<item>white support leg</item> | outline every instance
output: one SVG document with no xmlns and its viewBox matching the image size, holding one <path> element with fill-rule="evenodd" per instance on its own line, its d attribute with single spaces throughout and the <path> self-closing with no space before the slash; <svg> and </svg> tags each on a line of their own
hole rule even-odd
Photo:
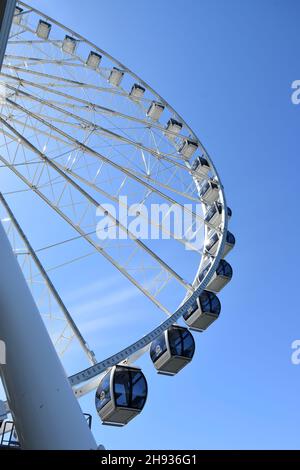
<svg viewBox="0 0 300 470">
<path fill-rule="evenodd" d="M 10 409 L 12 413 L 22 449 L 96 449 L 96 443 L 88 426 L 70 385 L 24 277 L 1 223 L 0 224 L 0 339 L 6 343 L 6 364 L 0 366 L 1 376 L 5 388 Z"/>
</svg>

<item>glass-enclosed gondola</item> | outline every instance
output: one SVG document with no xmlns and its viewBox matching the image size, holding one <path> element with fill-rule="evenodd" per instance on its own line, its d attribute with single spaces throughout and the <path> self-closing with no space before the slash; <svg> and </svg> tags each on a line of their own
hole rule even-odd
<svg viewBox="0 0 300 470">
<path fill-rule="evenodd" d="M 223 207 L 221 203 L 219 202 L 215 202 L 214 204 L 209 207 L 204 218 L 205 222 L 207 222 L 216 226 L 220 225 L 222 221 L 222 217 Z M 228 218 L 230 219 L 232 215 L 232 211 L 228 206 L 227 208 Z"/>
<path fill-rule="evenodd" d="M 24 9 L 20 7 L 16 6 L 15 9 L 13 20 L 13 23 L 15 24 L 19 24 L 23 21 L 22 20 L 24 17 L 23 13 Z"/>
<path fill-rule="evenodd" d="M 177 325 L 174 325 L 167 330 L 160 336 L 152 342 L 150 350 L 150 356 L 158 372 L 158 373 L 168 375 L 175 375 L 192 360 L 195 350 L 195 343 L 192 335 L 188 329 Z"/>
<path fill-rule="evenodd" d="M 218 248 L 218 243 L 220 238 L 218 233 L 216 231 L 209 239 L 205 246 L 206 251 L 210 254 L 214 256 L 217 252 Z M 227 231 L 226 239 L 223 252 L 223 258 L 227 256 L 228 254 L 233 248 L 235 244 L 235 238 L 233 234 L 231 232 Z"/>
<path fill-rule="evenodd" d="M 124 71 L 116 67 L 113 67 L 110 73 L 108 80 L 111 85 L 116 86 L 116 87 L 120 85 L 122 80 L 124 76 Z"/>
<path fill-rule="evenodd" d="M 144 87 L 143 87 L 137 83 L 135 83 L 132 87 L 131 91 L 129 95 L 132 99 L 139 100 L 142 98 L 145 92 L 146 91 Z"/>
<path fill-rule="evenodd" d="M 205 157 L 199 156 L 194 160 L 194 161 L 191 167 L 191 170 L 195 172 L 199 171 L 200 175 L 206 175 L 209 173 L 210 169 L 210 167 L 208 162 Z M 193 175 L 198 179 L 197 174 Z"/>
<path fill-rule="evenodd" d="M 152 101 L 149 108 L 147 112 L 147 117 L 151 118 L 154 121 L 158 121 L 165 108 L 166 107 L 162 104 L 156 101 Z"/>
<path fill-rule="evenodd" d="M 196 142 L 192 141 L 189 139 L 184 139 L 181 146 L 180 146 L 178 151 L 184 158 L 185 159 L 190 159 L 192 156 L 196 151 L 198 147 L 198 145 Z"/>
<path fill-rule="evenodd" d="M 199 189 L 199 195 L 202 201 L 206 204 L 212 204 L 216 202 L 218 200 L 219 196 L 219 188 L 217 182 L 211 179 L 209 179 L 202 182 Z"/>
<path fill-rule="evenodd" d="M 112 368 L 102 379 L 96 392 L 95 403 L 98 414 L 104 424 L 119 426 L 123 426 L 140 413 L 144 407 L 147 397 L 147 383 L 145 377 L 139 368 L 118 365 Z"/>
<path fill-rule="evenodd" d="M 205 289 L 212 292 L 220 292 L 232 278 L 233 273 L 231 265 L 226 261 L 222 259 L 219 264 L 209 283 L 208 284 Z M 201 272 L 198 278 L 200 283 L 202 282 L 210 268 L 211 264 L 209 263 Z"/>
<path fill-rule="evenodd" d="M 167 124 L 166 129 L 167 130 L 166 134 L 168 138 L 172 140 L 175 139 L 182 129 L 183 125 L 178 121 L 173 118 L 170 118 Z"/>
<path fill-rule="evenodd" d="M 183 318 L 188 326 L 192 329 L 198 331 L 203 331 L 207 329 L 219 316 L 221 309 L 221 304 L 217 296 L 212 292 L 204 290 L 202 294 L 197 298 L 193 304 L 187 311 L 183 316 Z"/>
<path fill-rule="evenodd" d="M 76 39 L 74 37 L 67 35 L 65 35 L 65 37 L 61 45 L 62 51 L 68 54 L 72 54 L 71 55 L 75 54 L 77 47 L 78 43 Z"/>
<path fill-rule="evenodd" d="M 43 20 L 39 20 L 39 22 L 37 26 L 36 33 L 37 37 L 47 40 L 49 37 L 52 26 L 51 24 Z"/>
<path fill-rule="evenodd" d="M 94 51 L 90 51 L 90 52 L 86 62 L 86 65 L 91 68 L 95 70 L 97 70 L 99 66 L 102 59 L 102 56 Z"/>
</svg>

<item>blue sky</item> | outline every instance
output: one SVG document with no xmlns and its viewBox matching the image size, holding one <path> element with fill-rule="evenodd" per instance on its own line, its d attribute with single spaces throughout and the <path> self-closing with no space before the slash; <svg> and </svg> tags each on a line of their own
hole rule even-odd
<svg viewBox="0 0 300 470">
<path fill-rule="evenodd" d="M 196 336 L 197 352 L 191 365 L 174 378 L 158 376 L 147 357 L 140 361 L 149 383 L 149 398 L 143 414 L 123 429 L 103 427 L 94 417 L 95 438 L 109 449 L 147 448 L 192 449 L 271 448 L 299 448 L 299 407 L 300 367 L 291 363 L 291 343 L 300 337 L 300 324 L 297 292 L 299 275 L 296 242 L 299 236 L 298 208 L 299 194 L 299 139 L 300 107 L 291 103 L 291 83 L 300 77 L 298 53 L 300 4 L 295 0 L 253 0 L 249 1 L 195 0 L 110 1 L 88 0 L 83 5 L 81 0 L 31 0 L 32 4 L 99 45 L 141 76 L 170 103 L 186 119 L 205 145 L 219 170 L 233 214 L 230 229 L 237 237 L 237 246 L 228 258 L 234 269 L 234 281 L 221 293 L 222 313 L 218 322 L 204 334 Z M 99 357 L 110 332 L 117 331 L 108 346 L 117 349 L 149 329 L 160 317 L 152 317 L 151 321 L 143 315 L 143 303 L 130 288 L 120 287 L 119 296 L 112 301 L 110 293 L 117 288 L 113 269 L 107 269 L 104 284 L 90 258 L 81 265 L 82 279 L 64 277 L 64 294 L 69 306 L 76 304 L 78 321 L 80 317 L 80 308 L 89 315 L 84 327 L 87 337 L 93 329 L 100 297 L 109 310 L 114 312 L 115 324 L 97 325 L 97 339 L 90 335 Z M 84 412 L 93 407 L 93 396 L 82 400 Z M 131 320 L 127 324 L 122 313 L 126 308 L 131 310 Z"/>
</svg>

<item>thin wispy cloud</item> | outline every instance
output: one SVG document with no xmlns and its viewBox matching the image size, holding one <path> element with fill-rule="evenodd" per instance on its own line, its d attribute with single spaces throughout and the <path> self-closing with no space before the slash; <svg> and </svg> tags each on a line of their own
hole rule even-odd
<svg viewBox="0 0 300 470">
<path fill-rule="evenodd" d="M 130 286 L 122 288 L 118 288 L 119 280 L 118 276 L 114 276 L 102 281 L 98 281 L 84 286 L 79 290 L 70 292 L 67 296 L 68 300 L 71 300 L 70 309 L 81 331 L 85 334 L 101 330 L 110 330 L 114 327 L 127 324 L 131 322 L 133 317 L 131 308 L 131 315 L 124 315 L 126 308 L 126 303 L 130 309 L 130 302 L 141 295 L 137 288 Z"/>
<path fill-rule="evenodd" d="M 111 276 L 111 277 L 99 279 L 92 283 L 87 284 L 83 286 L 78 289 L 73 289 L 67 292 L 64 296 L 65 301 L 70 303 L 71 302 L 75 302 L 79 300 L 88 296 L 92 296 L 94 294 L 99 293 L 113 287 L 115 285 L 119 282 L 119 276 Z"/>
</svg>

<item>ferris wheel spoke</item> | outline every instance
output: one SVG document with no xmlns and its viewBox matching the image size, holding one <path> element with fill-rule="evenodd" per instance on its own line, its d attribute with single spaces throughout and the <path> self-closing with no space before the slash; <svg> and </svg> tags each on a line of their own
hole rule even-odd
<svg viewBox="0 0 300 470">
<path fill-rule="evenodd" d="M 25 34 L 26 30 L 24 27 L 23 29 L 13 34 L 10 34 L 9 38 L 11 39 L 15 37 L 20 37 L 24 32 Z"/>
<path fill-rule="evenodd" d="M 30 46 L 37 44 L 51 44 L 61 50 L 63 44 L 63 40 L 50 41 L 48 40 L 43 40 L 37 41 L 31 41 Z M 108 77 L 108 73 L 111 71 L 106 69 L 106 71 L 104 67 L 100 66 L 99 68 L 94 69 L 94 72 L 103 79 L 107 81 Z M 86 67 L 86 61 L 81 57 L 73 52 L 73 59 L 78 61 L 85 70 Z M 118 85 L 118 87 L 114 86 L 110 86 L 111 90 L 116 90 L 117 87 L 118 89 L 117 91 L 121 92 L 124 96 L 129 97 L 128 93 L 122 89 L 121 85 Z M 144 98 L 135 103 L 145 115 L 146 110 L 141 103 L 144 101 Z M 29 33 L 35 34 L 35 30 L 30 28 L 29 26 L 24 26 Z M 83 42 L 84 44 L 84 39 L 77 39 L 77 45 Z M 45 51 L 41 51 L 39 52 L 45 53 Z M 16 42 L 17 44 L 21 44 L 17 41 Z M 145 101 L 150 101 L 149 99 Z"/>
<path fill-rule="evenodd" d="M 66 179 L 66 185 L 69 184 L 75 188 L 88 200 L 97 208 L 101 208 L 102 212 L 107 212 L 100 203 L 95 200 L 87 193 L 76 183 L 71 179 L 58 167 L 57 163 L 53 163 L 53 161 L 49 159 L 36 148 L 28 141 L 16 131 L 13 127 L 6 123 L 7 127 L 14 133 L 16 133 L 17 137 L 23 141 L 25 145 L 35 152 L 41 159 L 46 161 L 49 165 L 56 170 L 59 175 Z M 180 275 L 179 275 L 140 240 L 135 237 L 120 221 L 116 219 L 110 214 L 108 214 L 113 223 L 118 225 L 121 229 L 125 231 L 129 237 L 151 256 L 166 270 L 173 276 L 181 283 L 183 284 L 185 288 L 192 291 L 192 287 L 185 282 Z M 0 117 L 0 122 L 5 123 Z M 58 200 L 56 205 L 59 205 L 60 200 Z M 60 197 L 61 199 L 63 196 L 63 191 Z M 37 181 L 37 186 L 39 183 Z"/>
<path fill-rule="evenodd" d="M 75 120 L 81 121 L 88 129 L 92 129 L 97 132 L 98 131 L 99 135 L 103 134 L 113 139 L 119 140 L 127 144 L 134 146 L 140 150 L 147 152 L 160 159 L 165 160 L 173 165 L 178 167 L 187 173 L 190 169 L 175 159 L 182 159 L 178 154 L 169 154 L 159 151 L 159 147 L 157 145 L 153 134 L 153 139 L 155 143 L 155 149 L 142 145 L 142 144 L 125 137 L 85 119 L 78 115 L 76 115 L 54 105 L 45 100 L 13 87 L 7 86 L 7 87 L 13 90 L 16 94 L 20 93 L 33 101 L 39 102 L 41 105 L 45 105 L 54 109 L 59 112 Z M 46 91 L 50 91 L 46 87 L 22 80 L 16 77 L 8 76 L 5 73 L 0 75 L 19 81 L 20 85 L 28 84 L 31 86 L 35 86 Z M 69 125 L 76 125 L 76 122 L 71 124 Z M 84 127 L 79 125 L 80 129 Z"/>
<path fill-rule="evenodd" d="M 51 160 L 50 160 L 28 141 L 15 129 L 1 118 L 0 117 L 0 122 L 10 129 L 10 131 L 16 134 L 17 139 L 22 141 L 25 146 L 47 163 L 43 168 L 46 168 L 48 172 L 50 168 L 54 169 L 64 180 L 64 184 L 59 199 L 55 201 L 55 209 L 59 211 L 58 207 L 62 199 L 67 188 L 70 186 L 77 190 L 86 200 L 96 208 L 101 207 L 103 214 L 107 211 L 96 201 L 82 188 L 70 178 Z M 177 273 L 155 253 L 140 240 L 135 237 L 132 233 L 110 214 L 108 214 L 113 224 L 115 224 L 125 231 L 132 241 L 137 244 L 139 248 L 143 250 L 159 264 L 164 271 L 165 271 L 175 279 L 187 290 L 193 292 L 193 288 Z M 72 201 L 71 206 L 74 212 L 75 208 L 74 201 Z M 74 227 L 78 226 L 79 221 L 77 219 L 77 223 L 72 225 Z M 35 182 L 34 186 L 36 187 L 39 185 Z M 52 189 L 52 194 L 54 194 L 53 187 Z M 89 236 L 86 240 L 90 241 Z M 42 171 L 39 176 L 42 177 Z"/>
<path fill-rule="evenodd" d="M 57 163 L 58 167 L 62 170 L 86 185 L 89 186 L 107 198 L 123 206 L 127 212 L 129 208 L 127 204 L 126 204 L 116 197 L 100 188 L 90 180 L 84 178 L 77 173 L 68 168 L 61 165 Z M 203 250 L 198 250 L 191 244 L 189 242 L 187 238 L 178 238 L 178 236 L 169 230 L 166 229 L 163 224 L 155 222 L 151 217 L 150 220 L 141 213 L 140 216 L 145 218 L 145 220 L 149 221 L 149 224 L 158 228 L 161 229 L 162 232 L 176 241 L 184 245 L 184 247 L 189 247 L 202 254 Z"/>
<path fill-rule="evenodd" d="M 66 324 L 62 332 L 55 341 L 55 345 L 62 354 L 66 349 L 73 338 L 76 337 L 92 365 L 93 364 L 97 364 L 97 360 L 93 352 L 88 345 L 74 321 L 70 313 L 66 307 L 54 285 L 48 275 L 36 253 L 18 222 L 12 210 L 2 193 L 0 193 L 0 204 L 4 209 L 7 216 L 6 222 L 11 222 L 7 232 L 11 239 L 13 248 L 17 246 L 16 233 L 18 236 L 26 251 L 21 252 L 15 248 L 17 255 L 23 254 L 29 256 L 36 267 L 38 272 L 38 276 L 42 278 L 43 283 L 53 298 L 55 302 L 65 318 Z M 66 337 L 66 333 L 71 330 L 71 335 L 69 332 L 69 340 L 64 346 L 63 350 L 60 349 L 61 340 Z M 31 286 L 34 282 L 31 267 L 28 281 Z M 48 314 L 49 317 L 53 317 L 51 308 Z M 55 317 L 56 320 L 62 320 L 62 317 Z M 23 263 L 23 269 L 26 258 Z"/>
<path fill-rule="evenodd" d="M 45 40 L 38 39 L 32 40 L 13 40 L 9 39 L 8 44 L 9 45 L 24 45 L 33 46 L 37 44 L 45 44 Z M 49 38 L 47 41 L 48 44 L 52 44 L 57 45 L 57 44 L 61 47 L 63 41 L 59 39 L 55 40 L 55 39 L 50 40 Z M 31 29 L 27 27 L 26 26 L 25 31 L 33 32 L 35 32 Z"/>
<path fill-rule="evenodd" d="M 169 190 L 174 192 L 180 194 L 180 191 L 176 190 L 175 188 L 171 186 L 161 182 L 158 177 L 159 173 L 157 173 L 157 184 L 162 184 L 162 186 Z M 183 168 L 186 172 L 187 168 L 172 161 L 170 165 L 174 165 L 177 167 Z M 90 123 L 85 120 L 81 120 L 86 123 L 87 127 L 88 130 L 89 128 L 88 126 L 92 127 L 97 128 L 97 126 Z M 78 127 L 79 129 L 83 128 L 78 124 L 78 125 L 74 123 L 71 123 L 67 125 L 69 125 L 74 127 Z M 147 175 L 141 174 L 141 176 L 147 179 L 151 179 L 150 175 Z M 39 117 L 43 117 L 41 118 L 45 120 L 45 116 L 38 114 L 34 113 Z M 186 191 L 186 197 L 190 197 L 189 194 L 189 190 L 188 192 L 186 187 L 185 189 Z M 190 198 L 198 202 L 199 198 L 200 197 L 194 198 Z M 64 121 L 60 120 L 56 120 L 56 122 L 66 123 Z M 163 163 L 161 159 L 159 160 L 161 166 Z M 190 189 L 192 184 L 193 183 L 189 182 Z M 198 172 L 198 176 L 199 178 L 199 173 L 202 174 L 200 173 L 202 172 Z M 119 149 L 117 153 L 120 153 Z M 164 166 L 163 170 L 164 172 L 165 168 Z M 134 169 L 130 171 L 134 172 Z M 161 175 L 163 173 L 161 172 L 160 172 Z M 127 170 L 129 171 L 131 170 L 130 169 Z M 203 176 L 204 178 L 204 174 L 203 172 Z M 67 112 L 66 115 L 68 115 Z M 158 162 L 158 160 L 155 161 Z"/>
<path fill-rule="evenodd" d="M 114 140 L 118 140 L 123 142 L 126 146 L 126 144 L 134 146 L 136 149 L 141 151 L 141 155 L 145 168 L 144 176 L 147 177 L 151 171 L 148 163 L 146 166 L 144 152 L 150 154 L 155 157 L 154 162 L 159 163 L 161 166 L 165 160 L 167 162 L 170 164 L 170 168 L 174 167 L 179 168 L 185 172 L 188 171 L 187 167 L 181 164 L 169 157 L 174 155 L 168 155 L 163 152 L 159 154 L 154 150 L 152 148 L 146 147 L 136 142 L 130 140 L 111 131 L 86 120 L 82 118 L 76 116 L 69 113 L 63 113 L 74 119 L 76 118 L 84 124 L 77 123 L 72 122 L 68 122 L 67 125 L 68 126 L 82 130 L 91 130 L 95 135 L 104 136 L 108 139 L 110 138 Z M 66 122 L 61 119 L 54 119 L 50 118 L 50 122 L 55 122 L 63 124 L 66 126 Z M 43 119 L 47 117 L 41 114 L 35 114 Z M 197 175 L 202 174 L 199 171 Z M 170 191 L 173 188 L 169 187 Z M 198 196 L 197 201 L 200 200 Z M 166 167 L 163 168 L 166 170 Z M 202 173 L 204 177 L 204 173 Z M 109 140 L 106 141 L 110 142 Z"/>
<path fill-rule="evenodd" d="M 24 80 L 9 74 L 1 73 L 2 77 L 7 75 L 7 78 L 15 79 L 24 83 L 28 82 L 30 85 L 69 100 L 73 103 L 64 103 L 65 106 L 76 106 L 75 102 L 85 106 L 89 109 L 96 112 L 114 117 L 122 118 L 122 119 L 135 122 L 147 128 L 153 128 L 158 130 L 165 134 L 172 136 L 174 133 L 161 126 L 160 124 L 134 116 L 123 113 L 115 109 L 111 109 L 100 105 L 96 103 L 81 98 L 70 94 L 49 88 L 45 88 L 44 86 L 37 83 Z M 176 137 L 180 139 L 186 139 L 186 136 L 176 134 Z M 27 94 L 31 97 L 37 99 L 37 97 Z M 60 65 L 67 65 L 65 64 L 57 64 Z M 62 105 L 61 101 L 58 103 Z"/>
<path fill-rule="evenodd" d="M 89 236 L 87 236 L 86 232 L 77 225 L 61 210 L 56 206 L 37 188 L 32 186 L 32 184 L 12 165 L 0 155 L 0 159 L 11 171 L 17 175 L 19 179 L 23 181 L 27 186 L 31 187 L 32 191 L 36 193 L 42 199 L 58 214 L 75 230 L 79 233 L 82 238 L 86 240 L 89 244 L 93 246 L 95 250 L 103 256 L 118 270 L 136 287 L 158 307 L 158 308 L 169 316 L 171 315 L 170 311 L 160 302 L 155 298 L 155 296 L 144 287 L 132 276 L 115 260 L 96 242 Z"/>
<path fill-rule="evenodd" d="M 151 93 L 155 96 L 157 100 L 165 104 L 170 110 L 172 114 L 175 118 L 177 117 L 183 122 L 185 127 L 189 130 L 190 134 L 193 138 L 197 139 L 195 135 L 191 129 L 187 125 L 183 120 L 167 102 L 159 95 L 147 84 L 139 77 L 126 67 L 125 65 L 118 61 L 105 51 L 82 36 L 58 22 L 53 18 L 43 14 L 42 12 L 36 9 L 31 8 L 23 2 L 19 1 L 18 3 L 26 8 L 28 8 L 36 14 L 43 17 L 48 21 L 55 25 L 66 33 L 71 35 L 76 38 L 77 42 L 81 42 L 87 46 L 90 47 L 102 56 L 111 61 L 118 66 L 122 70 L 127 73 L 128 73 L 142 85 L 148 88 Z M 168 130 L 162 129 L 165 133 L 171 137 L 176 137 L 177 133 Z M 160 126 L 152 122 L 152 127 L 160 128 Z M 80 64 L 76 64 L 82 67 L 85 64 L 83 62 Z M 201 149 L 204 150 L 203 145 L 199 142 Z M 69 58 L 69 60 L 73 60 L 72 54 Z M 23 58 L 26 60 L 26 57 Z M 36 31 L 32 30 L 34 32 Z"/>
<path fill-rule="evenodd" d="M 89 153 L 104 162 L 125 174 L 136 181 L 144 186 L 149 190 L 154 192 L 162 197 L 172 204 L 178 206 L 185 212 L 193 216 L 202 223 L 211 228 L 218 231 L 218 228 L 208 222 L 202 217 L 187 207 L 181 204 L 169 196 L 163 193 L 159 190 L 130 172 L 115 162 L 109 159 L 103 155 L 91 148 L 78 141 L 70 135 L 47 122 L 16 103 L 7 98 L 6 101 L 18 109 L 33 117 L 37 120 L 49 127 L 54 131 L 59 134 L 65 137 L 83 151 Z"/>
<path fill-rule="evenodd" d="M 69 58 L 61 59 L 52 59 L 46 58 L 32 57 L 19 55 L 9 54 L 5 54 L 5 59 L 21 61 L 23 61 L 24 62 L 19 65 L 23 64 L 23 65 L 28 67 L 29 65 L 32 66 L 44 64 L 49 64 L 62 66 L 73 67 L 77 67 L 82 68 L 82 65 L 72 61 L 74 60 L 72 59 L 67 59 Z"/>
<path fill-rule="evenodd" d="M 28 124 L 27 123 L 26 128 L 34 132 L 33 136 L 34 135 L 39 134 L 46 137 L 50 139 L 54 137 L 52 135 L 51 133 L 44 130 L 33 125 Z M 22 125 L 23 123 L 21 119 L 17 119 L 11 115 L 7 117 L 7 121 L 10 122 L 14 123 L 18 125 Z M 60 143 L 66 146 L 69 146 L 69 142 L 66 140 L 56 135 L 55 140 L 56 140 Z M 60 122 L 63 123 L 63 121 Z"/>
<path fill-rule="evenodd" d="M 90 83 L 82 82 L 63 77 L 56 75 L 41 72 L 27 68 L 14 66 L 12 65 L 3 64 L 2 69 L 6 69 L 21 73 L 28 74 L 39 77 L 44 78 L 51 79 L 50 86 L 56 86 L 59 84 L 55 82 L 61 82 L 67 84 L 68 86 L 75 87 L 92 89 L 101 93 L 103 92 L 115 95 L 120 95 L 128 98 L 128 93 L 125 92 L 118 89 L 113 88 L 109 87 L 103 87 Z"/>
</svg>

